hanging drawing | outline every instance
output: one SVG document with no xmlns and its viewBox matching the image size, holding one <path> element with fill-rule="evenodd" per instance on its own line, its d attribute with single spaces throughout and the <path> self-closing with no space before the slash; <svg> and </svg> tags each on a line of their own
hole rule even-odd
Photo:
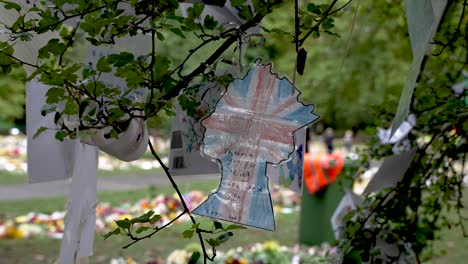
<svg viewBox="0 0 468 264">
<path fill-rule="evenodd" d="M 285 78 L 281 79 L 276 75 L 271 73 L 271 65 L 262 65 L 255 63 L 243 79 L 236 79 L 228 87 L 227 91 L 221 98 L 217 104 L 214 112 L 201 123 L 206 129 L 204 136 L 202 150 L 204 155 L 210 157 L 221 164 L 221 180 L 218 190 L 214 193 L 209 195 L 208 199 L 192 212 L 196 214 L 273 231 L 275 227 L 273 212 L 266 174 L 267 163 L 278 164 L 287 159 L 294 150 L 293 132 L 315 121 L 319 117 L 311 112 L 315 108 L 311 105 L 304 105 L 298 101 L 299 91 Z"/>
<path fill-rule="evenodd" d="M 184 175 L 211 174 L 218 174 L 220 171 L 218 164 L 201 155 L 201 148 L 203 141 L 203 135 L 205 128 L 201 125 L 201 121 L 209 115 L 215 108 L 216 104 L 226 90 L 225 85 L 215 82 L 210 82 L 200 86 L 192 96 L 196 100 L 202 102 L 195 112 L 195 116 L 189 116 L 176 102 L 176 115 L 173 121 L 172 126 L 169 160 L 169 171 L 173 176 Z M 294 142 L 296 149 L 291 156 L 290 160 L 279 165 L 267 164 L 267 173 L 270 183 L 278 184 L 300 194 L 302 189 L 303 161 L 305 149 L 306 128 L 298 130 L 294 134 Z"/>
</svg>

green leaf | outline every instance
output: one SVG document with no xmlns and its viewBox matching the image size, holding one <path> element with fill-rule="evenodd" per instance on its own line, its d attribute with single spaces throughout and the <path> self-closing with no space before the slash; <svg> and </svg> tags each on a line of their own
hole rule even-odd
<svg viewBox="0 0 468 264">
<path fill-rule="evenodd" d="M 334 19 L 329 17 L 328 17 L 324 19 L 322 23 L 322 28 L 326 30 L 328 30 L 334 27 Z"/>
<path fill-rule="evenodd" d="M 40 127 L 35 133 L 33 136 L 33 139 L 37 138 L 39 135 L 48 129 L 47 127 Z"/>
<path fill-rule="evenodd" d="M 318 15 L 322 14 L 322 12 L 320 8 L 321 7 L 312 3 L 309 3 L 307 7 L 307 10 L 310 12 Z"/>
<path fill-rule="evenodd" d="M 178 28 L 170 28 L 169 30 L 178 36 L 184 39 L 185 39 L 185 36 L 182 31 Z"/>
<path fill-rule="evenodd" d="M 138 223 L 146 223 L 150 221 L 150 217 L 154 214 L 154 211 L 148 211 L 148 212 L 144 214 L 137 217 L 131 219 L 130 222 L 131 224 Z"/>
<path fill-rule="evenodd" d="M 239 11 L 239 16 L 241 19 L 248 20 L 252 20 L 253 18 L 253 13 L 250 7 L 251 6 L 242 6 L 241 9 L 240 13 Z"/>
<path fill-rule="evenodd" d="M 187 230 L 185 230 L 182 234 L 184 238 L 192 238 L 194 234 L 195 230 L 191 229 Z"/>
<path fill-rule="evenodd" d="M 116 67 L 121 67 L 126 65 L 134 60 L 134 56 L 132 53 L 126 52 L 122 52 L 118 54 L 112 54 L 108 56 L 108 62 Z"/>
<path fill-rule="evenodd" d="M 219 241 L 216 239 L 211 238 L 209 239 L 205 239 L 205 240 L 210 246 L 215 247 L 220 245 L 221 244 L 220 241 Z"/>
<path fill-rule="evenodd" d="M 313 38 L 317 39 L 318 38 L 320 37 L 320 33 L 317 29 L 317 31 L 314 31 L 312 34 Z"/>
<path fill-rule="evenodd" d="M 224 243 L 229 240 L 229 238 L 233 236 L 233 233 L 231 232 L 226 232 L 228 233 L 224 233 L 219 236 L 218 236 L 216 240 L 220 243 Z"/>
<path fill-rule="evenodd" d="M 51 54 L 54 55 L 59 55 L 65 51 L 66 47 L 67 46 L 58 39 L 54 38 L 52 39 L 50 39 L 47 44 L 38 51 L 38 58 L 49 58 Z"/>
<path fill-rule="evenodd" d="M 130 220 L 127 218 L 126 218 L 122 220 L 117 220 L 115 221 L 118 227 L 125 229 L 126 229 L 130 228 L 131 224 Z"/>
<path fill-rule="evenodd" d="M 158 221 L 162 218 L 161 217 L 160 215 L 154 215 L 149 221 L 149 223 L 153 225 Z"/>
<path fill-rule="evenodd" d="M 199 18 L 202 13 L 204 9 L 205 5 L 200 3 L 194 3 L 193 6 L 188 8 L 188 11 L 187 9 L 190 18 Z"/>
<path fill-rule="evenodd" d="M 111 138 L 118 138 L 119 132 L 118 134 L 117 130 L 113 129 L 108 133 L 108 137 Z"/>
<path fill-rule="evenodd" d="M 240 229 L 248 229 L 244 226 L 238 225 L 233 224 L 228 226 L 227 226 L 225 230 L 229 230 Z"/>
<path fill-rule="evenodd" d="M 63 111 L 63 114 L 69 115 L 73 115 L 78 114 L 78 111 L 79 109 L 75 101 L 70 98 L 67 102 L 66 101 L 65 107 Z"/>
<path fill-rule="evenodd" d="M 204 28 L 211 30 L 213 30 L 217 27 L 218 23 L 214 18 L 213 16 L 209 15 L 207 15 L 204 20 L 203 25 L 204 23 Z"/>
<path fill-rule="evenodd" d="M 55 135 L 55 139 L 60 140 L 58 141 L 63 141 L 68 134 L 66 131 L 57 131 Z"/>
<path fill-rule="evenodd" d="M 192 255 L 189 260 L 188 264 L 197 264 L 197 263 L 201 256 L 200 252 L 196 251 L 192 253 Z"/>
<path fill-rule="evenodd" d="M 101 72 L 111 72 L 112 70 L 111 66 L 110 68 L 110 64 L 107 60 L 106 57 L 100 57 L 96 65 L 97 70 Z"/>
<path fill-rule="evenodd" d="M 165 38 L 163 34 L 159 32 L 156 32 L 156 37 L 157 35 L 158 40 L 163 41 L 165 40 Z"/>
<path fill-rule="evenodd" d="M 22 11 L 21 10 L 21 6 L 19 4 L 9 1 L 1 0 L 0 3 L 4 3 L 4 8 L 8 10 L 13 9 L 14 9 L 18 12 Z"/>
<path fill-rule="evenodd" d="M 47 96 L 46 102 L 47 104 L 51 104 L 58 103 L 64 96 L 64 89 L 60 88 L 49 88 L 46 93 L 46 98 Z"/>
<path fill-rule="evenodd" d="M 339 38 L 342 36 L 338 34 L 338 33 L 327 30 L 324 30 L 324 32 L 332 36 L 334 36 Z"/>
<path fill-rule="evenodd" d="M 135 232 L 138 234 L 139 234 L 148 230 L 152 228 L 151 227 L 143 226 L 139 227 Z"/>
<path fill-rule="evenodd" d="M 46 116 L 48 114 L 56 111 L 56 107 L 55 105 L 51 105 L 48 104 L 44 105 L 41 109 L 41 114 L 42 116 Z"/>
<path fill-rule="evenodd" d="M 214 228 L 217 229 L 223 229 L 222 223 L 221 223 L 217 221 L 213 221 Z"/>
<path fill-rule="evenodd" d="M 103 240 L 105 240 L 112 236 L 113 235 L 119 235 L 120 233 L 120 228 L 116 228 L 116 229 L 107 233 L 101 236 L 105 239 Z"/>
</svg>

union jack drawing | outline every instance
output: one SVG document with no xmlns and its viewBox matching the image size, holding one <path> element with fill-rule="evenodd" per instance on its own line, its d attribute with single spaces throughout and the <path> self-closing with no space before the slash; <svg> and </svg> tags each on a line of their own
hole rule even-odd
<svg viewBox="0 0 468 264">
<path fill-rule="evenodd" d="M 287 159 L 294 150 L 293 132 L 315 121 L 319 117 L 311 112 L 315 107 L 298 102 L 299 91 L 293 88 L 292 84 L 285 78 L 279 79 L 277 75 L 271 73 L 271 65 L 254 64 L 244 79 L 236 80 L 230 84 L 226 92 L 218 102 L 215 111 L 201 123 L 206 129 L 203 142 L 203 154 L 218 160 L 221 164 L 222 172 L 221 182 L 217 192 L 210 195 L 206 201 L 193 211 L 192 213 L 269 230 L 275 229 L 273 212 L 266 174 L 266 167 L 267 163 L 277 164 Z"/>
</svg>

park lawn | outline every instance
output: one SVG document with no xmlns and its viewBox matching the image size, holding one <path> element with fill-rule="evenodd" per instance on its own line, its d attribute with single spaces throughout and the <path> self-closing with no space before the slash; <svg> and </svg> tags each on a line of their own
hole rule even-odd
<svg viewBox="0 0 468 264">
<path fill-rule="evenodd" d="M 462 228 L 459 226 L 452 226 L 451 229 L 446 230 L 442 232 L 438 235 L 438 239 L 434 243 L 432 248 L 435 254 L 438 254 L 428 263 L 435 264 L 460 263 L 468 263 L 468 236 L 464 237 Z M 464 218 L 463 223 L 467 233 L 468 233 L 468 190 L 465 189 L 463 197 L 463 203 L 465 206 L 461 212 L 462 217 Z M 458 215 L 453 211 L 448 214 L 448 218 L 452 220 L 458 222 Z"/>
<path fill-rule="evenodd" d="M 125 250 L 120 248 L 130 241 L 124 237 L 112 237 L 107 240 L 103 240 L 97 233 L 95 237 L 94 256 L 89 258 L 89 263 L 109 263 L 111 258 L 122 257 L 131 257 L 140 263 L 145 263 L 149 260 L 154 259 L 164 260 L 174 249 L 182 249 L 189 244 L 197 244 L 197 238 L 185 239 L 181 235 L 183 231 L 192 225 L 188 223 L 175 225 L 162 231 L 148 240 L 139 242 Z M 34 264 L 53 263 L 57 256 L 60 246 L 60 240 L 44 238 L 35 238 L 27 240 L 0 240 L 0 264 L 4 259 L 9 261 L 5 263 L 27 263 Z M 257 242 L 261 242 L 271 240 L 277 240 L 282 244 L 291 246 L 297 243 L 299 214 L 294 213 L 289 215 L 276 215 L 277 230 L 272 232 L 251 228 L 243 230 L 234 230 L 234 236 L 219 248 L 220 251 Z M 202 225 L 209 225 L 208 220 L 202 220 Z"/>
<path fill-rule="evenodd" d="M 88 263 L 108 263 L 112 257 L 126 257 L 130 256 L 141 263 L 150 259 L 165 259 L 174 249 L 181 249 L 191 243 L 197 243 L 196 237 L 185 239 L 181 235 L 183 231 L 190 227 L 191 223 L 181 223 L 162 231 L 149 240 L 138 243 L 125 250 L 120 249 L 130 241 L 125 237 L 116 236 L 104 241 L 97 233 L 95 237 L 95 253 Z M 61 241 L 43 237 L 23 240 L 0 240 L 0 263 L 7 258 L 9 263 L 53 263 L 58 253 Z M 263 241 L 276 240 L 285 245 L 293 246 L 297 241 L 299 215 L 297 212 L 289 215 L 276 215 L 276 222 L 277 230 L 272 232 L 251 228 L 244 230 L 234 230 L 234 237 L 223 245 L 219 250 L 226 250 L 230 248 Z M 32 211 L 48 213 L 57 210 L 63 210 L 66 200 L 64 196 L 49 198 L 0 202 L 0 212 L 6 212 L 10 215 L 20 215 Z M 174 193 L 172 186 L 156 186 L 147 189 L 119 192 L 107 192 L 99 193 L 99 200 L 109 202 L 114 205 L 119 205 L 126 201 L 134 202 L 151 194 L 163 194 L 168 195 Z M 180 188 L 183 193 L 192 190 L 198 190 L 208 193 L 218 186 L 218 180 L 205 180 L 203 181 L 180 184 Z M 210 221 L 201 218 L 203 227 L 210 228 Z"/>
<path fill-rule="evenodd" d="M 7 213 L 10 215 L 21 215 L 33 211 L 43 213 L 50 213 L 54 211 L 63 211 L 66 203 L 66 195 L 61 196 L 44 198 L 39 198 L 11 201 L 0 201 L 0 213 Z M 154 185 L 144 189 L 113 192 L 102 192 L 98 193 L 98 200 L 104 202 L 108 202 L 112 205 L 117 206 L 122 204 L 125 202 L 134 202 L 147 197 L 153 197 L 160 194 L 167 195 L 171 195 L 175 193 L 174 189 L 169 185 L 154 186 Z M 219 185 L 219 180 L 204 180 L 202 181 L 196 181 L 179 184 L 179 188 L 183 194 L 192 190 L 199 190 L 204 193 L 208 193 Z M 174 178 L 177 182 L 177 177 Z"/>
<path fill-rule="evenodd" d="M 126 176 L 130 175 L 149 176 L 156 174 L 162 174 L 163 170 L 159 168 L 157 169 L 146 170 L 135 167 L 131 167 L 133 168 L 123 170 L 119 169 L 113 170 L 98 170 L 98 177 Z M 22 172 L 12 172 L 0 170 L 0 185 L 7 185 L 28 184 L 28 179 L 27 174 Z"/>
<path fill-rule="evenodd" d="M 125 237 L 114 237 L 104 241 L 97 233 L 95 237 L 95 253 L 88 263 L 108 263 L 112 257 L 131 257 L 142 263 L 150 259 L 163 259 L 175 249 L 180 249 L 191 243 L 197 243 L 196 237 L 184 240 L 180 234 L 192 224 L 189 223 L 175 225 L 168 229 L 164 230 L 149 240 L 138 243 L 125 250 L 120 249 L 129 242 Z M 60 240 L 45 238 L 35 238 L 26 240 L 0 240 L 0 264 L 3 260 L 8 259 L 7 263 L 52 263 L 57 256 L 60 245 Z M 246 230 L 235 230 L 235 236 L 218 249 L 222 251 L 234 247 L 270 240 L 276 240 L 285 245 L 291 246 L 296 244 L 298 237 L 299 213 L 276 215 L 276 232 L 271 232 L 250 228 Z M 433 244 L 434 251 L 437 255 L 430 261 L 423 262 L 432 264 L 455 263 L 465 263 L 468 258 L 468 239 L 464 238 L 459 227 L 454 227 L 450 230 L 446 230 L 440 234 L 440 239 Z M 32 211 L 48 213 L 57 210 L 63 210 L 66 200 L 64 196 L 40 199 L 0 202 L 0 212 L 7 212 L 13 215 L 19 215 Z M 108 201 L 114 205 L 118 205 L 126 201 L 133 202 L 153 194 L 173 194 L 172 186 L 158 186 L 146 189 L 120 192 L 105 192 L 99 194 L 99 200 Z M 218 180 L 205 180 L 197 182 L 180 184 L 181 192 L 187 192 L 191 190 L 200 190 L 206 193 L 217 187 Z M 206 220 L 202 220 L 204 226 L 210 223 Z M 464 201 L 468 203 L 468 196 L 465 196 Z M 465 216 L 468 216 L 468 211 L 465 209 Z M 456 217 L 453 212 L 450 217 Z M 468 227 L 468 219 L 466 223 Z"/>
</svg>

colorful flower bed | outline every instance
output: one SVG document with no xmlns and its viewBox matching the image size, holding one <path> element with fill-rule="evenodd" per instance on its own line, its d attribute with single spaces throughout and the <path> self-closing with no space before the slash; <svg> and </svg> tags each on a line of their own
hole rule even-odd
<svg viewBox="0 0 468 264">
<path fill-rule="evenodd" d="M 20 135 L 16 136 L 0 136 L 0 171 L 4 170 L 9 172 L 24 173 L 27 171 L 26 153 L 27 147 L 26 137 Z M 124 162 L 114 158 L 100 151 L 99 162 L 99 170 L 128 170 L 134 168 L 145 170 L 160 168 L 160 164 L 154 159 L 142 159 L 131 162 Z M 161 140 L 157 140 L 156 147 L 161 150 L 166 151 L 168 147 L 168 142 Z M 162 160 L 167 163 L 167 157 Z"/>
<path fill-rule="evenodd" d="M 161 218 L 157 224 L 162 225 L 168 222 L 182 212 L 182 205 L 176 195 L 170 196 L 160 195 L 151 199 L 142 199 L 133 204 L 127 203 L 114 207 L 105 202 L 99 203 L 96 207 L 96 232 L 103 233 L 116 228 L 115 221 L 120 219 L 136 217 L 152 209 L 157 214 L 161 215 Z M 65 212 L 60 211 L 49 214 L 31 212 L 25 215 L 13 217 L 0 214 L 0 239 L 20 239 L 38 236 L 47 236 L 53 238 L 61 238 L 63 234 Z M 297 209 L 300 201 L 296 194 L 288 190 L 278 187 L 273 187 L 271 191 L 273 203 L 275 204 L 275 211 L 279 213 L 289 213 Z M 192 191 L 184 195 L 184 199 L 191 210 L 200 204 L 207 196 L 199 191 Z M 183 216 L 178 221 L 180 222 L 189 220 L 187 216 Z"/>
<path fill-rule="evenodd" d="M 214 261 L 209 263 L 218 264 L 314 264 L 337 263 L 336 248 L 332 248 L 327 244 L 323 244 L 319 246 L 310 247 L 297 245 L 293 247 L 289 247 L 278 244 L 276 241 L 268 241 L 231 249 L 225 252 L 217 251 L 217 255 Z M 165 262 L 153 260 L 144 263 L 149 264 L 159 264 L 163 263 L 170 264 L 184 264 L 189 263 L 190 258 L 194 251 L 200 251 L 199 244 L 189 244 L 186 248 L 174 250 L 167 258 Z M 110 264 L 139 264 L 130 257 L 124 258 L 120 257 L 111 260 Z M 201 264 L 203 260 L 199 260 L 196 264 Z"/>
<path fill-rule="evenodd" d="M 219 264 L 306 264 L 329 263 L 333 263 L 336 256 L 336 249 L 331 247 L 327 244 L 314 247 L 297 246 L 291 247 L 283 246 L 274 241 L 267 241 L 262 243 L 258 243 L 241 247 L 231 249 L 225 252 L 217 252 L 217 256 L 212 263 Z M 187 263 L 194 250 L 196 250 L 193 246 L 189 246 L 186 248 L 173 251 L 168 257 L 165 264 L 180 264 Z"/>
</svg>

